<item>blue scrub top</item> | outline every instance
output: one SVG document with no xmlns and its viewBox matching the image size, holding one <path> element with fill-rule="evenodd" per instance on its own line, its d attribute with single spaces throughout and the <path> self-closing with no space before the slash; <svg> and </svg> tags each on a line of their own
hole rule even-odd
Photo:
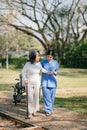
<svg viewBox="0 0 87 130">
<path fill-rule="evenodd" d="M 42 87 L 46 87 L 53 88 L 57 87 L 57 83 L 56 76 L 57 75 L 51 74 L 42 73 L 41 84 Z M 59 68 L 59 65 L 57 61 L 53 59 L 50 63 L 47 59 L 45 61 L 44 59 L 41 63 L 42 67 L 50 72 L 50 71 L 54 71 L 58 72 Z"/>
</svg>

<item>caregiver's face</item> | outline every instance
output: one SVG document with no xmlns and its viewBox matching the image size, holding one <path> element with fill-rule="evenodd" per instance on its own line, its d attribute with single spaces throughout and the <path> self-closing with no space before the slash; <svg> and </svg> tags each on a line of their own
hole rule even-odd
<svg viewBox="0 0 87 130">
<path fill-rule="evenodd" d="M 49 60 L 50 62 L 53 58 L 53 56 L 51 55 L 47 55 L 48 62 Z"/>
</svg>

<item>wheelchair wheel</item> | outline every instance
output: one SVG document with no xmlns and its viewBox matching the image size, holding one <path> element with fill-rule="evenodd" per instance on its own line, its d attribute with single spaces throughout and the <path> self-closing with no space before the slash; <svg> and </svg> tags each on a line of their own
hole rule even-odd
<svg viewBox="0 0 87 130">
<path fill-rule="evenodd" d="M 15 84 L 14 89 L 13 102 L 13 103 L 18 104 L 16 103 L 21 101 L 22 91 L 20 87 L 20 86 L 19 82 Z"/>
</svg>

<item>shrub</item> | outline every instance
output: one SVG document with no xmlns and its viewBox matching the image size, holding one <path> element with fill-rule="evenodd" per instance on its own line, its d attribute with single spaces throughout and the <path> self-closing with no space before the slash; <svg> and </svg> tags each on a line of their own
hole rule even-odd
<svg viewBox="0 0 87 130">
<path fill-rule="evenodd" d="M 23 57 L 16 57 L 14 58 L 9 58 L 8 63 L 9 61 L 9 68 L 11 66 L 13 68 L 17 69 L 21 69 L 23 67 L 27 60 L 27 58 Z M 6 59 L 4 58 L 5 59 L 1 58 L 0 61 L 1 63 L 2 61 L 2 66 L 5 67 L 6 65 Z"/>
<path fill-rule="evenodd" d="M 80 43 L 73 47 L 68 46 L 65 48 L 65 52 L 62 58 L 61 59 L 61 64 L 67 67 L 82 68 L 87 68 L 87 41 L 82 42 L 84 43 Z"/>
</svg>

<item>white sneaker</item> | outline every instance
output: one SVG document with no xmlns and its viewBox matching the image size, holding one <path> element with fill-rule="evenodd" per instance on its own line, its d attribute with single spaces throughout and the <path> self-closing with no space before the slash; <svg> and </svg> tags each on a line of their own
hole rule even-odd
<svg viewBox="0 0 87 130">
<path fill-rule="evenodd" d="M 46 113 L 46 116 L 51 116 L 53 114 L 51 113 Z"/>
</svg>

